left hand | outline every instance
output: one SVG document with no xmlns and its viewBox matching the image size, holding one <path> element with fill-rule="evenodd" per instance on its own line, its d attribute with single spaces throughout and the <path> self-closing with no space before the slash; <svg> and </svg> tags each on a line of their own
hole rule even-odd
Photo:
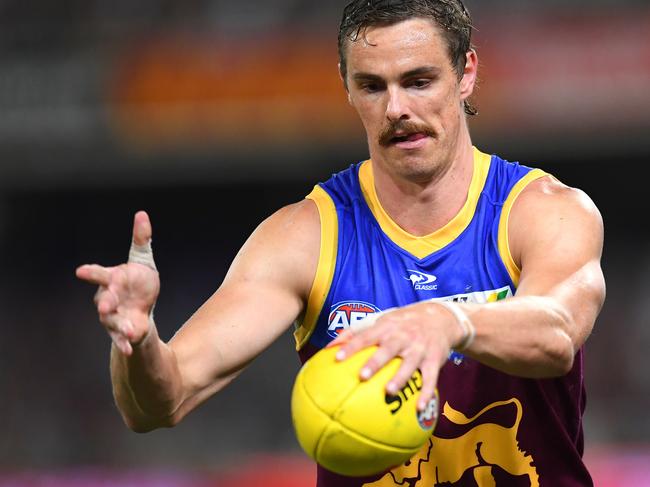
<svg viewBox="0 0 650 487">
<path fill-rule="evenodd" d="M 396 374 L 386 385 L 386 392 L 394 396 L 407 382 L 416 370 L 420 368 L 423 383 L 417 405 L 419 411 L 423 411 L 434 394 L 440 368 L 446 363 L 452 346 L 462 340 L 462 330 L 455 321 L 453 314 L 444 307 L 431 302 L 423 302 L 389 310 L 377 318 L 373 326 L 364 327 L 362 322 L 360 328 L 346 330 L 327 346 L 341 346 L 336 359 L 342 361 L 363 349 L 375 345 L 379 347 L 361 369 L 360 378 L 365 381 L 370 378 L 393 358 L 399 357 L 403 360 Z"/>
</svg>

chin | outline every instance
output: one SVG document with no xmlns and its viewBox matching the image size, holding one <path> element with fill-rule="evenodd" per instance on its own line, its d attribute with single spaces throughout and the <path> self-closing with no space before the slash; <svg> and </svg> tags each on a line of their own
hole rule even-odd
<svg viewBox="0 0 650 487">
<path fill-rule="evenodd" d="M 409 155 L 409 156 L 392 159 L 388 164 L 396 174 L 405 179 L 415 182 L 426 182 L 432 179 L 438 173 L 440 169 L 439 165 L 433 157 Z"/>
<path fill-rule="evenodd" d="M 387 150 L 383 158 L 390 171 L 402 178 L 414 182 L 428 182 L 433 178 L 441 171 L 443 164 L 438 154 L 431 153 L 431 151 L 416 151 L 404 153 L 404 150 L 397 153 L 393 150 Z"/>
</svg>

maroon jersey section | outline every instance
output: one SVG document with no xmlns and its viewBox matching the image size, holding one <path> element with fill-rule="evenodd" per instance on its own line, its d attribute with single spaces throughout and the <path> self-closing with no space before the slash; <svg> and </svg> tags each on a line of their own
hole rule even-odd
<svg viewBox="0 0 650 487">
<path fill-rule="evenodd" d="M 592 486 L 593 482 L 582 461 L 583 447 L 582 418 L 585 406 L 583 383 L 582 351 L 577 354 L 573 370 L 563 378 L 538 380 L 512 377 L 465 357 L 460 363 L 449 362 L 442 370 L 439 381 L 442 409 L 433 437 L 429 470 L 435 471 L 432 483 L 412 484 L 442 486 L 451 485 L 476 486 L 488 485 L 503 486 L 560 486 L 565 487 Z"/>
<path fill-rule="evenodd" d="M 438 487 L 458 486 L 469 487 L 493 486 L 498 487 L 593 487 L 593 482 L 582 461 L 583 439 L 581 419 L 585 404 L 582 388 L 582 352 L 578 352 L 572 372 L 564 377 L 556 379 L 537 380 L 512 377 L 464 357 L 462 361 L 450 362 L 442 369 L 439 383 L 441 411 L 433 436 L 420 452 L 399 468 L 373 477 L 351 478 L 339 475 L 318 467 L 317 487 L 383 487 L 387 486 Z M 303 360 L 308 358 L 315 350 L 304 350 Z"/>
</svg>

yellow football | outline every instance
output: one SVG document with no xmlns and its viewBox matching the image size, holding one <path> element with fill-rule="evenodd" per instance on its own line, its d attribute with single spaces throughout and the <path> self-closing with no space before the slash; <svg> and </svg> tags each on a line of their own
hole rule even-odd
<svg viewBox="0 0 650 487">
<path fill-rule="evenodd" d="M 377 347 L 367 348 L 341 362 L 336 361 L 335 356 L 340 347 L 322 349 L 305 363 L 298 373 L 293 387 L 291 406 L 293 423 L 298 441 L 306 453 L 319 464 L 329 470 L 346 476 L 364 476 L 377 474 L 388 470 L 405 462 L 418 452 L 432 434 L 438 415 L 438 391 L 424 412 L 417 412 L 417 398 L 422 385 L 422 376 L 418 370 L 397 395 L 387 396 L 385 386 L 399 368 L 402 359 L 396 358 L 391 361 L 369 380 L 361 381 L 358 374 Z"/>
</svg>

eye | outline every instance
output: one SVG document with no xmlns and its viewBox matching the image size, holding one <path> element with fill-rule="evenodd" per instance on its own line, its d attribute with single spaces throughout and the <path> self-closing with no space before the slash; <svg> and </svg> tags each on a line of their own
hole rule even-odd
<svg viewBox="0 0 650 487">
<path fill-rule="evenodd" d="M 412 86 L 412 87 L 420 89 L 428 87 L 431 83 L 430 79 L 421 78 L 423 79 L 415 79 L 409 82 L 408 85 Z"/>
<path fill-rule="evenodd" d="M 362 90 L 368 93 L 375 93 L 381 90 L 381 87 L 379 83 L 373 82 L 366 82 L 368 83 L 364 83 L 360 86 L 361 90 Z"/>
</svg>

